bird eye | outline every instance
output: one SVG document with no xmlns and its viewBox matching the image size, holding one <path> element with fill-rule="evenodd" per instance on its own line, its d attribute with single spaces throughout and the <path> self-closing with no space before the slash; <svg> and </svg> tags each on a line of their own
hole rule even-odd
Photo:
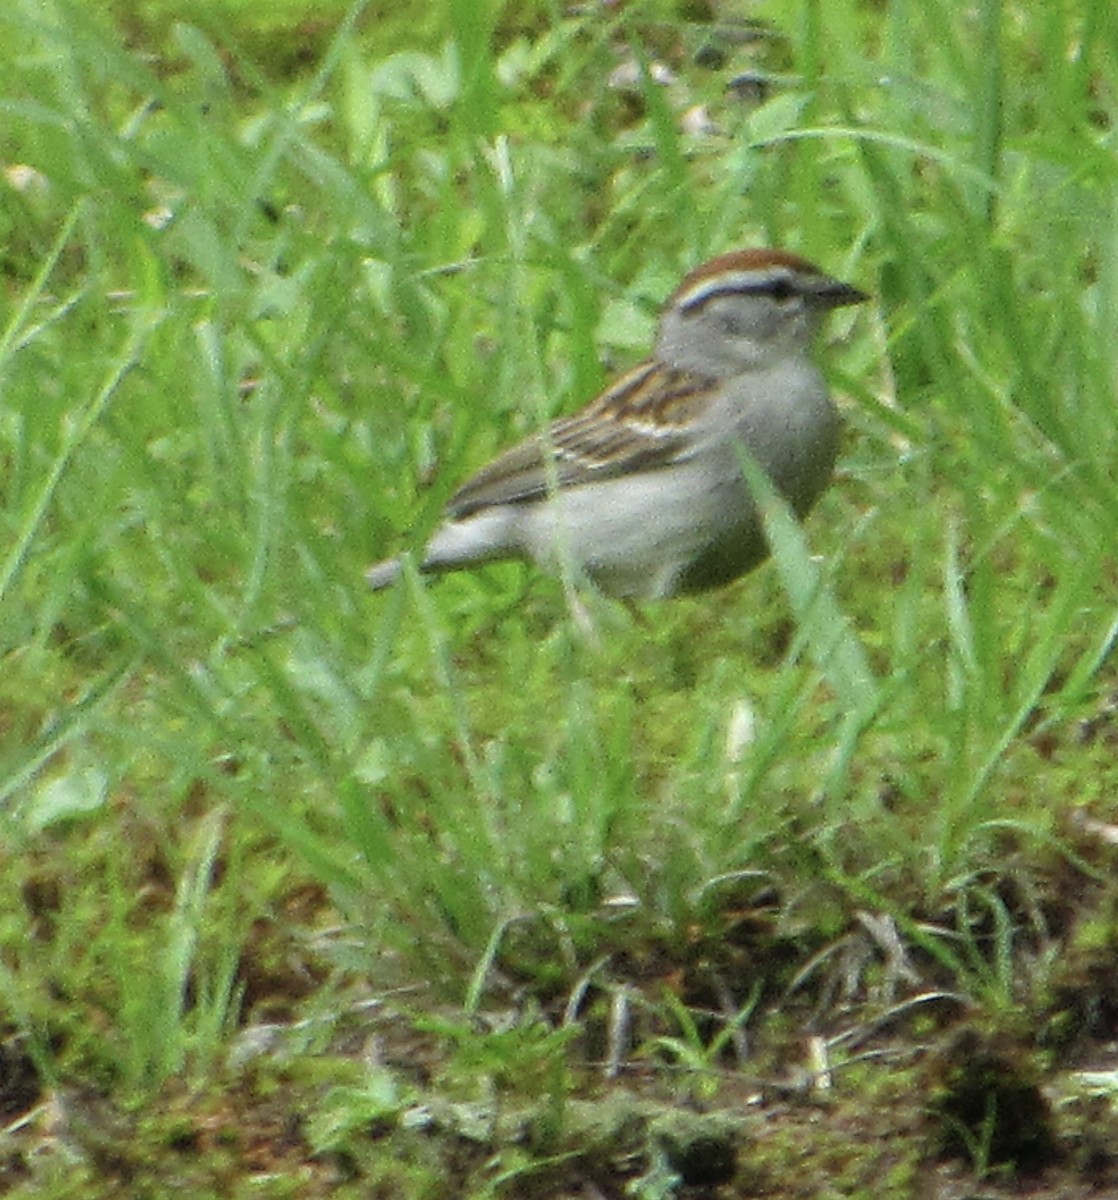
<svg viewBox="0 0 1118 1200">
<path fill-rule="evenodd" d="M 791 299 L 797 295 L 797 290 L 790 279 L 784 277 L 775 278 L 767 290 L 769 295 L 778 302 L 784 302 Z"/>
</svg>

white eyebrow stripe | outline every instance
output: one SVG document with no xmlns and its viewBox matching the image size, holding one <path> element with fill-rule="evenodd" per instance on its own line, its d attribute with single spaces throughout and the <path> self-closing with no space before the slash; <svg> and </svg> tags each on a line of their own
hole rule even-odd
<svg viewBox="0 0 1118 1200">
<path fill-rule="evenodd" d="M 770 290 L 774 285 L 783 281 L 794 282 L 796 275 L 791 271 L 752 270 L 717 274 L 703 279 L 676 297 L 676 304 L 685 311 L 700 305 L 711 299 L 721 295 L 759 293 Z"/>
</svg>

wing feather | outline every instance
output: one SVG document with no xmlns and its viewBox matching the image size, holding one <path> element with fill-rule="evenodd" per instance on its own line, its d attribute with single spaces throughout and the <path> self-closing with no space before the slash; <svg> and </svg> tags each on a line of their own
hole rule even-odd
<svg viewBox="0 0 1118 1200">
<path fill-rule="evenodd" d="M 693 445 L 693 419 L 711 402 L 712 380 L 694 373 L 670 370 L 650 360 L 630 371 L 580 412 L 554 422 L 545 433 L 531 437 L 503 453 L 463 484 L 448 502 L 447 515 L 457 520 L 494 505 L 531 503 L 544 499 L 553 491 L 618 477 L 633 472 L 659 469 L 685 458 Z"/>
</svg>

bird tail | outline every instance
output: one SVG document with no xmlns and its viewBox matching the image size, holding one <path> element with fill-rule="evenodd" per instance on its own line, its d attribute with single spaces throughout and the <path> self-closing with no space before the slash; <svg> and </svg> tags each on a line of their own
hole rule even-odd
<svg viewBox="0 0 1118 1200">
<path fill-rule="evenodd" d="M 365 578 L 369 586 L 374 590 L 380 590 L 391 586 L 401 574 L 401 564 L 399 558 L 392 558 L 375 564 L 366 571 Z"/>
</svg>

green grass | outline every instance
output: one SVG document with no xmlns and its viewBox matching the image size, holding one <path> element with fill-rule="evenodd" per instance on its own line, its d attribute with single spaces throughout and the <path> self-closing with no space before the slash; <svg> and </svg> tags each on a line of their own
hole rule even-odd
<svg viewBox="0 0 1118 1200">
<path fill-rule="evenodd" d="M 51 1087 L 82 1081 L 132 1107 L 183 1079 L 196 1089 L 227 1080 L 240 1026 L 304 1014 L 329 1029 L 364 974 L 375 996 L 404 987 L 409 1011 L 483 1015 L 517 997 L 553 1025 L 577 1017 L 591 1060 L 626 1002 L 635 1006 L 630 1050 L 683 1047 L 697 1063 L 721 1056 L 739 1023 L 773 1056 L 809 1004 L 889 1005 L 896 991 L 942 988 L 965 995 L 991 1023 L 1078 1029 L 1063 989 L 1114 945 L 1111 853 L 1082 824 L 1112 822 L 1118 505 L 1113 331 L 1118 321 L 1118 162 L 1113 153 L 1118 22 L 1109 4 L 783 2 L 742 7 L 640 2 L 606 8 L 461 2 L 431 7 L 418 28 L 403 6 L 287 7 L 282 23 L 246 4 L 211 3 L 187 26 L 163 3 L 93 16 L 94 6 L 14 0 L 0 16 L 0 268 L 0 881 L 0 1019 Z M 559 583 L 513 565 L 367 595 L 360 571 L 377 556 L 421 543 L 453 485 L 500 447 L 577 404 L 648 347 L 656 307 L 686 268 L 722 249 L 766 241 L 802 252 L 875 294 L 873 306 L 838 320 L 825 359 L 848 425 L 838 481 L 803 531 L 773 509 L 774 563 L 723 593 L 648 607 L 642 619 L 597 601 L 598 645 L 579 637 Z M 525 1054 L 557 1096 L 575 1086 L 555 1064 L 577 1053 L 538 1030 L 501 1054 Z M 352 1082 L 357 1125 L 404 1102 L 377 1074 Z M 860 922 L 865 912 L 887 917 L 913 973 L 905 978 Z M 770 76 L 768 101 L 755 108 L 725 92 L 725 79 L 747 69 Z M 638 66 L 630 91 L 609 85 L 621 54 Z M 334 1094 L 318 1127 L 351 1130 Z M 680 114 L 702 103 L 710 126 L 684 133 Z M 330 1042 L 326 1033 L 298 1041 L 294 1060 Z M 676 74 L 667 88 L 649 81 L 654 60 Z M 842 967 L 843 950 L 865 943 L 861 968 Z"/>
</svg>

